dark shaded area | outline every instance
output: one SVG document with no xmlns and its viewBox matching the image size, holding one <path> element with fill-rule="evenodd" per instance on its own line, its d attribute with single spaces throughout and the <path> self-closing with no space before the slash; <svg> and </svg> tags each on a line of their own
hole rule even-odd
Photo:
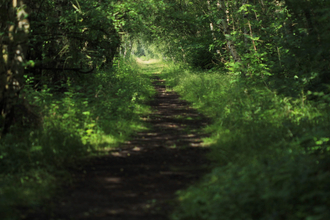
<svg viewBox="0 0 330 220">
<path fill-rule="evenodd" d="M 208 120 L 189 106 L 187 102 L 180 100 L 178 95 L 172 92 L 167 92 L 163 81 L 155 74 L 154 83 L 157 94 L 151 103 L 154 113 L 142 118 L 150 123 L 151 129 L 147 131 L 138 133 L 132 140 L 126 143 L 106 156 L 94 158 L 84 162 L 80 169 L 71 171 L 75 181 L 74 186 L 64 190 L 66 195 L 60 196 L 54 204 L 49 206 L 48 210 L 42 213 L 30 213 L 26 219 L 88 219 L 92 220 L 119 219 L 127 220 L 136 219 L 149 219 L 155 220 L 168 219 L 168 215 L 172 209 L 176 191 L 182 189 L 195 182 L 208 170 L 207 166 L 208 162 L 203 156 L 209 149 L 201 147 L 201 136 L 199 129 L 207 124 Z"/>
</svg>

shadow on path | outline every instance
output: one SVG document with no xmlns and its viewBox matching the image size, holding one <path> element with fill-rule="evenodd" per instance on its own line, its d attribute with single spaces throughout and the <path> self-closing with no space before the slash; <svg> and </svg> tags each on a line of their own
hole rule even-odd
<svg viewBox="0 0 330 220">
<path fill-rule="evenodd" d="M 208 149 L 201 147 L 201 136 L 199 129 L 207 124 L 207 119 L 191 108 L 187 102 L 180 100 L 178 95 L 173 92 L 167 92 L 163 81 L 154 73 L 154 84 L 157 94 L 151 104 L 154 113 L 144 117 L 151 127 L 149 131 L 139 133 L 119 149 L 112 151 L 109 155 L 90 159 L 83 168 L 84 172 L 73 171 L 76 182 L 75 187 L 67 190 L 67 195 L 63 198 L 52 208 L 56 211 L 50 216 L 46 214 L 35 216 L 29 219 L 59 219 L 118 220 L 163 220 L 167 219 L 173 205 L 176 190 L 183 189 L 200 178 L 206 170 L 207 161 L 202 156 Z"/>
</svg>

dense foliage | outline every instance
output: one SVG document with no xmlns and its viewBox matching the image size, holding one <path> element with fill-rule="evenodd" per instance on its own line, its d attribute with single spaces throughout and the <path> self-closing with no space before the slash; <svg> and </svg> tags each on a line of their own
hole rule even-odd
<svg viewBox="0 0 330 220">
<path fill-rule="evenodd" d="M 8 132 L 19 116 L 14 111 L 21 106 L 25 112 L 31 112 L 29 106 L 24 100 L 24 96 L 21 91 L 27 83 L 34 86 L 34 90 L 40 90 L 44 85 L 48 85 L 54 92 L 62 92 L 66 90 L 63 86 L 69 77 L 74 84 L 82 75 L 91 76 L 98 70 L 111 67 L 115 59 L 120 53 L 128 56 L 131 52 L 132 39 L 134 35 L 133 31 L 143 30 L 143 25 L 140 20 L 142 16 L 137 13 L 145 10 L 146 4 L 141 5 L 134 1 L 127 1 L 123 3 L 111 0 L 97 1 L 66 1 L 60 0 L 52 1 L 48 0 L 40 1 L 25 1 L 7 0 L 0 4 L 1 16 L 0 43 L 1 49 L 0 64 L 1 88 L 0 107 L 2 114 L 1 126 L 3 135 Z"/>
<path fill-rule="evenodd" d="M 162 15 L 154 17 L 154 35 L 161 40 L 163 46 L 166 41 L 164 50 L 169 52 L 173 59 L 186 62 L 194 66 L 206 69 L 225 66 L 228 70 L 244 77 L 248 77 L 251 82 L 263 80 L 276 89 L 291 95 L 300 93 L 301 89 L 317 91 L 326 91 L 327 87 L 323 85 L 329 81 L 328 75 L 329 69 L 327 62 L 329 58 L 329 25 L 327 21 L 330 15 L 329 11 L 330 3 L 324 0 L 302 1 L 289 0 L 285 1 L 253 0 L 221 0 L 187 1 L 164 1 L 168 4 L 160 9 L 163 9 L 157 13 Z M 291 91 L 286 87 L 281 88 L 283 83 L 292 85 Z"/>
</svg>

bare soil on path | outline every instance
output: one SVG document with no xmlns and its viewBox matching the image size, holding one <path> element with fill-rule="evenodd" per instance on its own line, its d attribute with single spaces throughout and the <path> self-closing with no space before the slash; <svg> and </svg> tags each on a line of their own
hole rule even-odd
<svg viewBox="0 0 330 220">
<path fill-rule="evenodd" d="M 119 148 L 112 151 L 109 155 L 93 158 L 86 161 L 81 169 L 71 172 L 75 182 L 72 187 L 65 189 L 65 197 L 61 196 L 53 205 L 52 211 L 31 215 L 28 219 L 81 220 L 167 220 L 175 203 L 176 191 L 185 188 L 194 183 L 206 172 L 208 161 L 202 156 L 209 150 L 202 145 L 200 128 L 207 125 L 208 120 L 191 107 L 188 103 L 180 99 L 176 93 L 166 91 L 165 82 L 161 80 L 158 74 L 153 74 L 153 81 L 157 94 L 150 103 L 153 113 L 142 118 L 150 124 L 151 129 L 137 134 L 128 142 L 124 144 Z"/>
</svg>

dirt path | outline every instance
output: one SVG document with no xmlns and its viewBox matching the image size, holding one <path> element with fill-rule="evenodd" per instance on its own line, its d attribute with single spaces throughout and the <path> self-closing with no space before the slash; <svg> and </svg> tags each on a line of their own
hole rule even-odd
<svg viewBox="0 0 330 220">
<path fill-rule="evenodd" d="M 167 219 L 172 206 L 176 191 L 184 188 L 198 179 L 204 173 L 207 162 L 202 156 L 208 149 L 201 147 L 201 135 L 197 133 L 197 129 L 206 125 L 207 120 L 199 114 L 184 101 L 180 100 L 178 95 L 172 92 L 166 92 L 164 82 L 154 73 L 154 83 L 157 94 L 150 104 L 153 109 L 154 113 L 145 117 L 144 120 L 148 121 L 152 127 L 149 131 L 138 133 L 132 140 L 113 152 L 108 156 L 104 156 L 90 160 L 84 168 L 85 172 L 74 172 L 76 183 L 74 188 L 68 189 L 65 198 L 61 198 L 59 203 L 53 206 L 54 212 L 51 217 L 47 214 L 34 216 L 32 219 L 76 220 L 80 219 L 99 220 L 163 220 Z"/>
</svg>

